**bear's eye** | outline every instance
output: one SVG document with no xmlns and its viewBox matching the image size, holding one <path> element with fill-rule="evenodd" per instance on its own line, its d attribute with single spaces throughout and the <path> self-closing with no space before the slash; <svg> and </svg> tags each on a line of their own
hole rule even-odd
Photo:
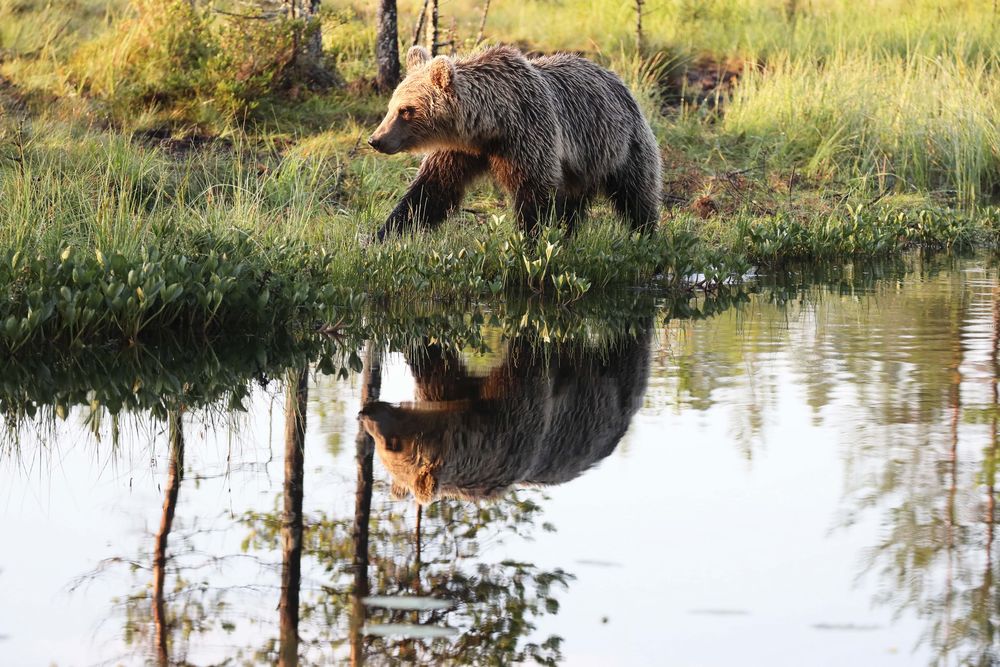
<svg viewBox="0 0 1000 667">
<path fill-rule="evenodd" d="M 411 121 L 415 114 L 415 107 L 404 107 L 399 110 L 399 116 L 405 121 Z"/>
</svg>

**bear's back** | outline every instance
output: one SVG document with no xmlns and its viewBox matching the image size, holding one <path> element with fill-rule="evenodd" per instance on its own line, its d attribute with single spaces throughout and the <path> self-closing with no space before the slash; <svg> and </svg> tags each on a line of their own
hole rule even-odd
<svg viewBox="0 0 1000 667">
<path fill-rule="evenodd" d="M 645 122 L 637 103 L 628 89 L 617 75 L 589 60 L 573 54 L 556 54 L 536 58 L 528 61 L 542 76 L 550 92 L 560 127 L 564 154 L 563 168 L 585 182 L 590 180 L 589 173 L 597 167 L 602 173 L 617 170 L 626 159 L 635 136 Z"/>
<path fill-rule="evenodd" d="M 619 343 L 603 357 L 592 354 L 585 358 L 583 364 L 563 363 L 549 370 L 551 383 L 548 428 L 536 444 L 535 456 L 521 481 L 530 484 L 559 484 L 573 479 L 612 453 L 625 433 L 635 413 L 640 406 L 648 379 L 650 334 L 648 330 L 635 338 Z"/>
</svg>

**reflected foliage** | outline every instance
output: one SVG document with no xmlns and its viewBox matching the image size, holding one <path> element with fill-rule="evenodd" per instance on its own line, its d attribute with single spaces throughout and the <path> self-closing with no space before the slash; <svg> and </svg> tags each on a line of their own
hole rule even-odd
<svg viewBox="0 0 1000 667">
<path fill-rule="evenodd" d="M 911 610 L 927 620 L 924 639 L 933 647 L 941 664 L 994 665 L 1000 662 L 998 623 L 1000 592 L 994 584 L 999 570 L 995 555 L 996 511 L 996 464 L 1000 407 L 997 385 L 1000 380 L 1000 300 L 995 275 L 952 272 L 928 277 L 936 288 L 924 299 L 908 299 L 899 309 L 912 317 L 910 328 L 924 329 L 919 335 L 927 342 L 918 355 L 901 354 L 913 370 L 887 365 L 872 377 L 883 396 L 872 422 L 882 424 L 880 436 L 861 443 L 851 457 L 860 482 L 853 495 L 860 511 L 881 511 L 885 530 L 882 539 L 865 556 L 866 571 L 880 575 L 884 585 L 879 601 L 900 611 Z M 916 386 L 906 380 L 916 377 Z"/>
<path fill-rule="evenodd" d="M 99 420 L 103 414 L 114 418 L 123 412 L 148 415 L 163 422 L 173 408 L 182 405 L 190 409 L 245 410 L 244 403 L 255 386 L 266 386 L 288 368 L 312 362 L 334 373 L 347 374 L 357 357 L 337 339 L 314 336 L 307 338 L 233 339 L 217 340 L 164 338 L 147 344 L 122 348 L 116 345 L 72 353 L 54 347 L 42 347 L 0 360 L 0 412 L 8 428 L 8 436 L 16 436 L 18 426 L 28 421 L 56 417 L 64 419 L 73 407 L 86 408 L 91 420 Z"/>
<path fill-rule="evenodd" d="M 862 554 L 862 576 L 876 578 L 881 590 L 875 601 L 902 615 L 913 614 L 926 621 L 922 644 L 932 649 L 935 664 L 994 665 L 1000 661 L 998 566 L 995 553 L 998 425 L 1000 310 L 996 261 L 968 263 L 955 256 L 912 257 L 878 264 L 817 266 L 761 278 L 747 305 L 707 322 L 674 321 L 668 325 L 658 361 L 667 370 L 646 395 L 653 407 L 705 410 L 722 405 L 731 412 L 730 433 L 749 461 L 767 446 L 769 429 L 779 418 L 779 399 L 786 395 L 789 374 L 803 390 L 815 424 L 838 431 L 844 444 L 845 477 L 849 483 L 840 522 L 847 527 L 873 514 L 881 524 L 880 539 Z"/>
<path fill-rule="evenodd" d="M 364 422 L 357 441 L 354 513 L 347 481 L 344 506 L 310 506 L 307 473 L 298 557 L 286 497 L 276 494 L 271 511 L 239 511 L 217 528 L 187 518 L 175 498 L 164 561 L 158 562 L 160 535 L 152 535 L 139 556 L 107 564 L 132 568 L 132 592 L 120 603 L 128 646 L 156 659 L 156 569 L 167 573 L 160 588 L 171 663 L 185 663 L 209 645 L 225 645 L 227 658 L 238 664 L 274 663 L 294 640 L 300 664 L 556 664 L 563 659 L 562 637 L 544 631 L 575 578 L 565 569 L 503 559 L 494 547 L 556 529 L 545 521 L 546 492 L 528 486 L 569 482 L 611 453 L 636 410 L 708 411 L 728 417 L 727 432 L 750 466 L 767 444 L 790 384 L 802 392 L 808 420 L 839 435 L 846 487 L 836 524 L 847 527 L 868 517 L 879 521 L 879 540 L 863 553 L 859 575 L 878 584 L 877 604 L 924 621 L 923 646 L 931 648 L 935 664 L 998 664 L 996 469 L 1000 424 L 1000 304 L 996 262 L 912 256 L 879 264 L 814 266 L 761 277 L 750 287 L 682 297 L 630 291 L 611 301 L 585 297 L 565 308 L 534 298 L 491 304 L 382 304 L 359 320 L 330 328 L 329 335 L 211 347 L 165 345 L 59 357 L 52 350 L 5 361 L 0 390 L 8 428 L 79 407 L 150 415 L 167 423 L 175 408 L 226 410 L 249 402 L 256 386 L 307 364 L 332 385 L 310 395 L 333 398 L 325 408 L 342 411 L 358 401 L 347 385 L 333 380 L 361 372 Z M 377 351 L 401 352 L 415 380 L 415 402 L 398 406 L 378 402 Z M 405 610 L 361 604 L 366 596 L 428 596 L 449 601 L 448 608 Z M 295 557 L 301 561 L 295 631 L 280 625 L 279 602 L 293 598 L 281 576 Z M 385 623 L 458 630 L 453 637 L 379 636 L 369 630 Z M 236 530 L 243 542 L 227 552 L 210 551 L 213 530 Z M 181 499 L 197 476 L 177 474 Z M 586 436 L 569 438 L 568 419 Z M 597 447 L 600 424 L 609 435 Z"/>
<path fill-rule="evenodd" d="M 239 663 L 405 662 L 467 664 L 556 663 L 562 659 L 560 636 L 536 636 L 539 618 L 559 612 L 559 592 L 571 584 L 574 575 L 560 568 L 543 568 L 531 563 L 489 558 L 492 549 L 506 538 L 530 539 L 536 530 L 555 530 L 542 517 L 545 498 L 538 490 L 511 490 L 482 505 L 446 499 L 422 509 L 393 500 L 382 470 L 369 488 L 371 508 L 361 526 L 366 542 L 365 594 L 434 596 L 450 602 L 445 610 L 407 611 L 367 607 L 358 616 L 358 531 L 350 514 L 315 509 L 302 515 L 301 548 L 295 544 L 295 480 L 302 481 L 302 462 L 286 475 L 285 499 L 276 498 L 273 512 L 247 512 L 235 518 L 246 534 L 238 552 L 206 552 L 216 530 L 229 530 L 231 521 L 216 529 L 183 517 L 183 450 L 173 449 L 175 469 L 164 506 L 164 520 L 148 552 L 103 563 L 94 577 L 126 564 L 133 573 L 134 592 L 120 601 L 127 644 L 157 662 L 183 664 L 197 656 L 201 647 L 246 634 L 248 628 L 266 628 L 259 643 L 232 647 L 226 654 Z M 644 386 L 653 313 L 665 304 L 649 294 L 630 294 L 613 304 L 582 298 L 572 309 L 551 307 L 536 298 L 499 307 L 471 306 L 463 313 L 447 305 L 390 312 L 332 331 L 329 336 L 266 343 L 246 341 L 220 349 L 175 345 L 118 350 L 112 364 L 73 357 L 70 361 L 24 360 L 19 383 L 11 381 L 4 397 L 20 424 L 32 414 L 25 406 L 77 405 L 167 418 L 181 405 L 187 410 L 239 408 L 257 387 L 308 361 L 317 372 L 341 377 L 363 369 L 361 341 L 372 340 L 367 349 L 403 350 L 412 360 L 434 348 L 457 362 L 462 355 L 508 352 L 503 371 L 518 391 L 562 376 L 562 391 L 603 399 L 589 384 L 622 384 L 621 420 L 613 446 L 631 417 Z M 365 626 L 404 623 L 457 629 L 456 637 L 429 638 L 381 636 L 362 632 Z M 36 385 L 26 381 L 44 363 L 60 373 Z M 711 311 L 710 301 L 670 306 L 694 315 Z M 576 465 L 569 479 L 608 453 L 604 451 Z M 298 619 L 284 606 L 298 593 Z M 529 364 L 514 367 L 509 353 L 514 350 Z M 277 608 L 272 620 L 253 611 Z M 612 369 L 623 362 L 628 380 Z M 353 654 L 349 637 L 361 638 Z M 591 368 L 574 380 L 573 369 Z"/>
<path fill-rule="evenodd" d="M 552 665 L 560 658 L 560 638 L 554 635 L 538 643 L 523 640 L 536 629 L 537 618 L 558 611 L 557 595 L 574 577 L 560 568 L 549 570 L 524 562 L 483 560 L 486 545 L 495 546 L 506 536 L 530 537 L 538 525 L 544 499 L 534 492 L 515 492 L 493 504 L 480 506 L 444 500 L 425 510 L 418 535 L 414 522 L 414 508 L 389 501 L 384 484 L 376 484 L 369 533 L 369 594 L 374 595 L 424 595 L 451 601 L 454 605 L 446 610 L 406 611 L 369 608 L 366 623 L 417 623 L 428 626 L 458 628 L 457 637 L 436 639 L 364 637 L 362 659 L 378 665 L 401 660 L 423 664 L 508 664 L 529 659 Z M 304 662 L 330 660 L 331 647 L 343 650 L 351 621 L 351 594 L 354 574 L 349 566 L 354 548 L 350 517 L 320 513 L 307 517 L 303 557 L 323 572 L 324 587 L 304 593 L 301 610 Z M 248 552 L 268 552 L 276 548 L 278 536 L 275 514 L 248 514 L 243 517 L 252 538 L 247 544 Z"/>
</svg>

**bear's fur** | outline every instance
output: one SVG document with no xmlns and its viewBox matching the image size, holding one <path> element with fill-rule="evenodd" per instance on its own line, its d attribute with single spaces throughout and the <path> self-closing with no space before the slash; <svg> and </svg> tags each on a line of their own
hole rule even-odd
<svg viewBox="0 0 1000 667">
<path fill-rule="evenodd" d="M 527 233 L 533 232 L 539 220 L 551 214 L 571 228 L 596 194 L 607 194 L 619 214 L 635 229 L 653 230 L 658 222 L 661 197 L 661 164 L 657 142 L 634 97 L 615 74 L 581 57 L 566 53 L 529 59 L 512 47 L 495 47 L 466 58 L 433 57 L 423 47 L 412 47 L 407 58 L 408 74 L 391 97 L 387 115 L 368 141 L 380 153 L 416 152 L 426 154 L 415 179 L 378 234 L 380 240 L 405 226 L 435 226 L 460 204 L 468 184 L 488 172 L 511 195 L 518 220 Z"/>
<path fill-rule="evenodd" d="M 474 500 L 498 497 L 514 484 L 551 485 L 568 482 L 610 454 L 621 440 L 641 402 L 648 378 L 650 326 L 642 325 L 637 336 L 627 336 L 606 350 L 576 344 L 559 348 L 546 357 L 533 345 L 520 338 L 510 342 L 504 360 L 488 377 L 470 377 L 457 354 L 432 344 L 406 354 L 416 382 L 418 402 L 396 406 L 381 402 L 370 403 L 361 412 L 361 424 L 375 442 L 378 456 L 392 477 L 392 495 L 400 499 L 412 493 L 418 503 L 427 504 L 442 496 Z"/>
</svg>

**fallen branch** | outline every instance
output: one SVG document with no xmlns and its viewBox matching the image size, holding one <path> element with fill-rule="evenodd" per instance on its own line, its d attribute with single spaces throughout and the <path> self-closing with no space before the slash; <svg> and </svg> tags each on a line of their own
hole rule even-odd
<svg viewBox="0 0 1000 667">
<path fill-rule="evenodd" d="M 262 14 L 253 15 L 236 13 L 212 8 L 214 13 L 233 18 L 236 18 L 244 20 L 259 20 L 268 21 L 280 15 L 279 13 L 275 12 L 267 14 L 262 13 Z"/>
<path fill-rule="evenodd" d="M 353 158 L 357 153 L 361 144 L 362 139 L 363 135 L 363 132 L 359 133 L 358 137 L 354 145 L 347 155 L 348 158 Z"/>
<path fill-rule="evenodd" d="M 330 189 L 332 196 L 337 196 L 340 192 L 342 186 L 351 160 L 356 156 L 360 148 L 361 148 L 363 133 L 359 133 L 358 137 L 354 146 L 349 150 L 343 163 L 338 158 L 337 162 L 338 172 L 333 185 Z"/>
</svg>

